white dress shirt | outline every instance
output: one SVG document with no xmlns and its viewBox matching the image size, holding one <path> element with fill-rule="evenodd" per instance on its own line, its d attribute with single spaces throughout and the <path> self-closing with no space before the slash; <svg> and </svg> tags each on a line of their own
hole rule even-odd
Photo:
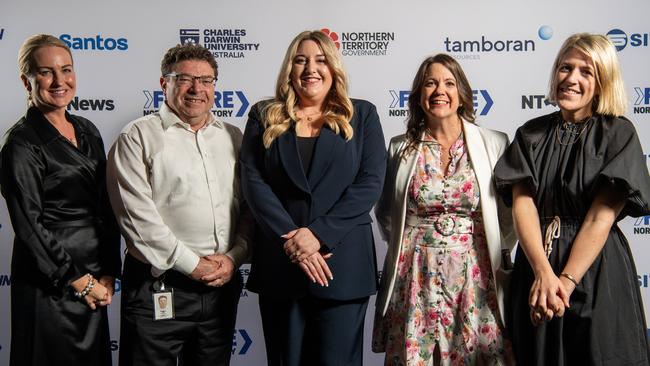
<svg viewBox="0 0 650 366">
<path fill-rule="evenodd" d="M 152 274 L 157 277 L 167 270 L 173 269 L 187 275 L 194 270 L 202 256 L 218 253 L 227 255 L 234 261 L 236 269 L 248 256 L 248 230 L 253 227 L 249 214 L 241 215 L 242 211 L 248 212 L 240 192 L 238 169 L 236 165 L 242 138 L 242 132 L 234 126 L 216 120 L 211 114 L 209 121 L 195 133 L 189 124 L 182 122 L 165 103 L 158 112 L 135 120 L 124 128 L 109 153 L 107 174 L 109 197 L 127 245 L 128 252 L 136 258 L 152 265 Z"/>
</svg>

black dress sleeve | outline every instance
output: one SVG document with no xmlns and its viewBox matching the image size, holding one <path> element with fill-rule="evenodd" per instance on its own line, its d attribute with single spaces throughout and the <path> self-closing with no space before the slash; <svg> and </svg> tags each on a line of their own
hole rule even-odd
<svg viewBox="0 0 650 366">
<path fill-rule="evenodd" d="M 2 148 L 0 176 L 2 193 L 6 200 L 11 221 L 16 237 L 16 244 L 22 247 L 13 249 L 26 252 L 33 258 L 34 270 L 38 271 L 48 279 L 53 286 L 62 288 L 84 274 L 75 266 L 71 257 L 50 231 L 43 226 L 42 219 L 42 206 L 43 178 L 46 166 L 37 146 L 25 143 L 14 141 L 10 138 Z"/>
<path fill-rule="evenodd" d="M 620 216 L 621 218 L 628 215 L 633 217 L 637 217 L 650 214 L 649 204 L 650 200 L 650 178 L 644 155 L 635 128 L 629 120 L 622 118 L 617 118 L 608 123 L 604 132 L 608 136 L 607 147 L 602 168 L 597 176 L 593 194 L 597 193 L 604 188 L 611 188 L 623 193 L 626 200 L 626 204 Z"/>
<path fill-rule="evenodd" d="M 494 173 L 494 181 L 496 185 L 497 191 L 501 196 L 504 202 L 508 207 L 512 207 L 512 186 L 517 183 L 525 181 L 534 197 L 539 187 L 538 175 L 537 169 L 533 161 L 532 146 L 531 142 L 526 137 L 524 133 L 524 127 L 520 127 L 517 131 L 514 139 L 500 158 L 495 166 Z"/>
</svg>

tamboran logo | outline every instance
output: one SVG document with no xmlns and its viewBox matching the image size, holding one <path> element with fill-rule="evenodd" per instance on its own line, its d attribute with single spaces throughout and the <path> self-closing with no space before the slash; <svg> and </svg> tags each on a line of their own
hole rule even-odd
<svg viewBox="0 0 650 366">
<path fill-rule="evenodd" d="M 410 91 L 404 90 L 389 90 L 392 100 L 389 109 L 389 116 L 396 117 L 403 117 L 407 116 L 408 100 Z M 472 90 L 473 96 L 473 104 L 477 114 L 483 116 L 488 114 L 494 103 L 487 90 Z"/>
<path fill-rule="evenodd" d="M 534 95 L 521 95 L 521 109 L 541 109 L 545 107 L 552 106 L 556 104 L 548 100 L 545 95 Z"/>
<path fill-rule="evenodd" d="M 390 43 L 395 40 L 395 32 L 370 31 L 362 32 L 343 32 L 339 33 L 332 31 L 328 28 L 323 28 L 322 31 L 332 39 L 340 50 L 343 56 L 386 56 Z"/>
<path fill-rule="evenodd" d="M 636 96 L 633 109 L 633 113 L 638 114 L 650 114 L 650 88 L 646 87 L 647 88 L 635 87 L 634 89 Z"/>
<path fill-rule="evenodd" d="M 248 333 L 245 329 L 235 329 L 233 336 L 232 349 L 232 354 L 242 355 L 246 354 L 253 342 Z"/>
<path fill-rule="evenodd" d="M 215 91 L 215 96 L 214 107 L 211 112 L 217 117 L 233 117 L 233 113 L 235 113 L 234 117 L 243 117 L 249 105 L 249 103 L 243 91 Z M 143 110 L 143 116 L 158 111 L 164 100 L 164 93 L 160 90 L 151 91 L 147 90 L 143 90 L 146 100 Z"/>
<path fill-rule="evenodd" d="M 634 234 L 650 234 L 650 216 L 643 216 L 638 218 L 637 218 L 634 224 L 633 231 Z"/>
<path fill-rule="evenodd" d="M 115 109 L 114 100 L 110 99 L 82 99 L 77 96 L 72 100 L 67 107 L 68 111 L 72 110 L 79 111 L 90 111 L 88 110 L 97 111 L 111 111 Z"/>
<path fill-rule="evenodd" d="M 181 44 L 201 44 L 206 48 L 211 51 L 215 58 L 245 58 L 246 52 L 259 51 L 260 42 L 249 42 L 245 39 L 247 36 L 247 29 L 180 29 L 179 34 Z"/>
<path fill-rule="evenodd" d="M 12 279 L 10 274 L 3 274 L 1 275 L 0 276 L 0 287 L 5 286 L 11 286 Z"/>
<path fill-rule="evenodd" d="M 476 38 L 467 40 L 456 40 L 446 36 L 443 42 L 446 52 L 451 53 L 456 53 L 462 55 L 452 55 L 458 59 L 480 59 L 480 53 L 503 52 L 534 52 L 536 49 L 536 41 L 532 39 L 495 39 L 482 34 L 480 38 Z M 537 34 L 541 40 L 545 41 L 551 39 L 553 34 L 552 28 L 547 25 L 543 25 L 537 30 Z"/>
<path fill-rule="evenodd" d="M 99 34 L 93 37 L 78 37 L 67 34 L 62 34 L 58 37 L 72 49 L 77 50 L 101 50 L 110 51 L 117 50 L 124 51 L 128 49 L 128 40 L 125 38 L 118 38 L 104 37 Z"/>
<path fill-rule="evenodd" d="M 619 29 L 611 29 L 607 34 L 607 36 L 614 45 L 617 51 L 621 51 L 629 45 L 631 47 L 647 47 L 650 43 L 650 34 L 646 33 L 632 33 L 628 36 L 623 30 Z"/>
</svg>

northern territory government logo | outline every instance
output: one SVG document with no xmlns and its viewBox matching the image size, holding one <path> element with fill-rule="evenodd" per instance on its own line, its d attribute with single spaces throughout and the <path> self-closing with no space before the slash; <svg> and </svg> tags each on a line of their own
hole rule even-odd
<svg viewBox="0 0 650 366">
<path fill-rule="evenodd" d="M 215 58 L 242 58 L 251 53 L 259 50 L 260 43 L 249 40 L 246 29 L 233 29 L 229 28 L 223 29 L 196 29 L 180 29 L 179 34 L 181 44 L 200 44 L 212 52 Z"/>
<path fill-rule="evenodd" d="M 391 44 L 395 39 L 395 32 L 374 31 L 352 32 L 337 32 L 328 28 L 324 28 L 320 30 L 331 38 L 343 56 L 386 56 Z"/>
</svg>

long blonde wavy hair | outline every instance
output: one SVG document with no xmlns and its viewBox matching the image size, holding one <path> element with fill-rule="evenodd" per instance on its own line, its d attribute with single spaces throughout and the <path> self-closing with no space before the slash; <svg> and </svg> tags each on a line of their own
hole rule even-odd
<svg viewBox="0 0 650 366">
<path fill-rule="evenodd" d="M 263 136 L 263 145 L 268 149 L 276 138 L 286 132 L 291 126 L 291 121 L 297 121 L 296 110 L 298 106 L 299 99 L 292 86 L 291 75 L 294 59 L 301 41 L 311 40 L 317 43 L 324 54 L 333 78 L 332 86 L 325 100 L 323 117 L 327 126 L 337 134 L 341 133 L 344 138 L 349 141 L 353 135 L 353 130 L 350 124 L 353 113 L 353 106 L 348 94 L 347 76 L 344 70 L 341 57 L 333 41 L 321 31 L 303 31 L 293 39 L 288 48 L 277 79 L 275 98 L 263 110 L 265 129 Z"/>
</svg>

